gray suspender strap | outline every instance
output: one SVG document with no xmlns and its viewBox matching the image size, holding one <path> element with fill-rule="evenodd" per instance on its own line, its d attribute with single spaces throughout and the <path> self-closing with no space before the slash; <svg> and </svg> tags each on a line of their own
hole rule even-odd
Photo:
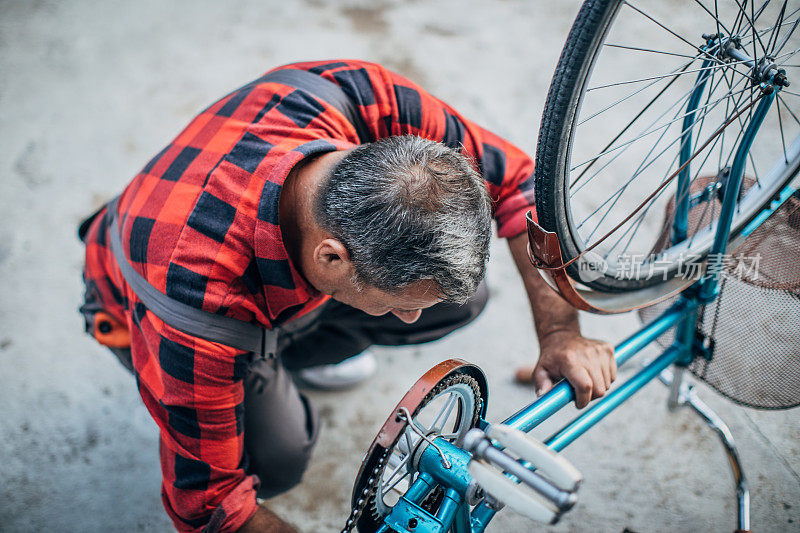
<svg viewBox="0 0 800 533">
<path fill-rule="evenodd" d="M 308 71 L 295 69 L 283 69 L 268 73 L 257 81 L 262 82 L 270 82 L 279 83 L 305 91 L 334 107 L 342 113 L 354 127 L 361 143 L 367 143 L 371 141 L 368 129 L 352 100 L 347 95 L 339 85 Z"/>
<path fill-rule="evenodd" d="M 144 305 L 165 323 L 187 334 L 242 350 L 260 354 L 264 357 L 274 357 L 277 347 L 277 328 L 269 330 L 258 325 L 207 312 L 188 305 L 169 297 L 154 287 L 132 267 L 122 247 L 117 214 L 117 199 L 108 204 L 108 211 L 112 217 L 111 234 L 111 248 L 124 278 Z M 309 93 L 339 110 L 353 125 L 362 144 L 370 141 L 368 130 L 355 105 L 340 87 L 334 83 L 310 72 L 296 69 L 285 69 L 269 72 L 258 81 L 280 83 Z"/>
<path fill-rule="evenodd" d="M 132 267 L 124 252 L 121 241 L 116 212 L 116 199 L 109 204 L 109 212 L 113 218 L 111 229 L 111 248 L 123 276 L 141 302 L 160 319 L 172 327 L 190 335 L 236 348 L 242 350 L 259 354 L 266 358 L 274 357 L 277 346 L 277 329 L 270 330 L 254 324 L 201 310 L 169 297 L 154 287 Z"/>
</svg>

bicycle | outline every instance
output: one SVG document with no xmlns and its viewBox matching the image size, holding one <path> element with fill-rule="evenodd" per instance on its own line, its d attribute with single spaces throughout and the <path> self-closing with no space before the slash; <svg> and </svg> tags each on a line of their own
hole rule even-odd
<svg viewBox="0 0 800 533">
<path fill-rule="evenodd" d="M 726 252 L 741 243 L 798 192 L 794 179 L 800 167 L 800 121 L 795 110 L 799 94 L 787 89 L 798 80 L 800 7 L 785 2 L 694 2 L 681 13 L 659 13 L 668 8 L 657 1 L 646 7 L 623 0 L 586 0 L 567 38 L 548 95 L 536 153 L 536 220 L 528 215 L 529 257 L 555 290 L 578 309 L 607 314 L 639 309 L 670 298 L 675 302 L 648 324 L 616 346 L 615 357 L 620 366 L 664 334 L 672 331 L 674 342 L 636 374 L 616 387 L 541 444 L 526 434 L 575 398 L 566 381 L 496 425 L 485 421 L 487 384 L 480 368 L 454 358 L 432 368 L 407 393 L 384 424 L 366 455 L 354 485 L 351 514 L 343 531 L 481 533 L 504 505 L 534 520 L 553 524 L 574 505 L 582 476 L 558 453 L 656 378 L 670 386 L 669 406 L 690 405 L 719 435 L 728 454 L 737 486 L 737 530 L 749 530 L 749 491 L 728 426 L 681 379 L 686 369 L 695 359 L 712 359 L 713 347 L 697 330 L 705 308 L 719 296 Z M 647 56 L 646 66 L 657 63 L 657 72 L 643 71 L 641 62 L 624 58 Z M 660 223 L 654 215 L 662 211 L 666 214 Z M 690 266 L 698 275 L 685 275 Z"/>
</svg>

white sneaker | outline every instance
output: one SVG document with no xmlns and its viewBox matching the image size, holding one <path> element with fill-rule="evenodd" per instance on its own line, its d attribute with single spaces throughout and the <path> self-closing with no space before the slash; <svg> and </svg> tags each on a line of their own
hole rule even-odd
<svg viewBox="0 0 800 533">
<path fill-rule="evenodd" d="M 337 364 L 322 365 L 301 369 L 295 373 L 299 385 L 324 390 L 339 390 L 352 387 L 366 380 L 374 375 L 377 369 L 377 362 L 373 352 L 368 349 Z"/>
</svg>

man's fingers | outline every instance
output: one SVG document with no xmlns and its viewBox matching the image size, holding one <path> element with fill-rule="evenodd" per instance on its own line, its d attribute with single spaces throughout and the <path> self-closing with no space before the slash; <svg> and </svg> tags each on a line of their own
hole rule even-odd
<svg viewBox="0 0 800 533">
<path fill-rule="evenodd" d="M 532 376 L 536 394 L 540 396 L 544 394 L 552 388 L 553 384 L 549 374 L 543 367 L 537 366 L 534 370 Z"/>
<path fill-rule="evenodd" d="M 593 382 L 588 370 L 584 367 L 580 366 L 572 366 L 565 370 L 564 375 L 574 389 L 576 397 L 575 401 L 576 407 L 581 408 L 585 407 L 590 401 L 592 396 Z"/>
<path fill-rule="evenodd" d="M 614 357 L 614 350 L 609 345 L 610 351 L 610 362 L 611 378 L 612 382 L 616 380 L 617 374 L 617 363 L 615 358 Z"/>
<path fill-rule="evenodd" d="M 592 384 L 591 399 L 595 399 L 604 395 L 607 388 L 601 367 L 598 360 L 590 363 L 588 371 L 592 380 Z"/>
<path fill-rule="evenodd" d="M 548 372 L 542 367 L 519 367 L 515 373 L 515 379 L 517 383 L 529 385 L 531 384 L 534 386 L 537 396 L 540 396 L 548 391 L 552 388 L 553 384 L 552 380 Z"/>
<path fill-rule="evenodd" d="M 533 383 L 533 375 L 534 367 L 530 366 L 518 367 L 515 373 L 515 381 L 520 384 L 524 384 L 528 385 Z"/>
<path fill-rule="evenodd" d="M 605 387 L 605 391 L 606 390 L 610 389 L 612 380 L 611 375 L 611 366 L 606 358 L 602 357 L 598 357 L 598 361 L 600 366 L 601 371 Z"/>
</svg>

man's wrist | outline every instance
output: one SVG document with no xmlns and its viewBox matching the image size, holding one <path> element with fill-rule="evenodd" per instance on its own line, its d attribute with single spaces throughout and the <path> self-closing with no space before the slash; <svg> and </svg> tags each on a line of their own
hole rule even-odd
<svg viewBox="0 0 800 533">
<path fill-rule="evenodd" d="M 540 343 L 551 339 L 569 337 L 582 337 L 579 325 L 571 325 L 555 326 L 549 328 L 545 331 L 541 331 L 538 335 Z"/>
</svg>

